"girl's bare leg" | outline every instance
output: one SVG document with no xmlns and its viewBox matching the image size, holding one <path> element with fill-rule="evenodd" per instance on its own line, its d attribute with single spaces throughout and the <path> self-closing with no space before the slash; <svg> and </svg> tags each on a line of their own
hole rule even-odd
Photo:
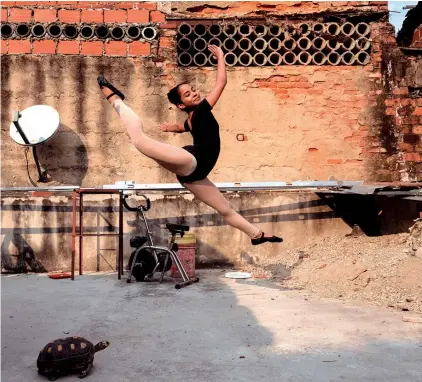
<svg viewBox="0 0 422 382">
<path fill-rule="evenodd" d="M 186 183 L 182 185 L 188 189 L 203 202 L 217 211 L 225 220 L 229 225 L 242 231 L 250 237 L 255 238 L 261 237 L 262 231 L 250 223 L 234 210 L 226 199 L 215 185 L 207 178 L 191 183 Z M 263 237 L 269 237 L 267 234 Z"/>
<path fill-rule="evenodd" d="M 195 169 L 197 164 L 194 156 L 182 148 L 159 142 L 149 137 L 144 133 L 142 121 L 139 116 L 116 95 L 114 95 L 108 100 L 120 117 L 135 147 L 143 154 L 156 161 L 162 166 L 168 170 L 178 175 L 185 176 L 190 175 Z M 109 89 L 103 86 L 102 91 L 106 97 L 113 92 Z"/>
</svg>

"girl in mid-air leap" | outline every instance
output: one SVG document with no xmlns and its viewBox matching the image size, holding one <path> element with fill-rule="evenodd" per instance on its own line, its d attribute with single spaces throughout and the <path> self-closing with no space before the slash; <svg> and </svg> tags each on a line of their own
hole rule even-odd
<svg viewBox="0 0 422 382">
<path fill-rule="evenodd" d="M 209 49 L 218 61 L 216 84 L 210 93 L 202 100 L 197 90 L 187 83 L 182 83 L 173 88 L 168 94 L 168 100 L 189 116 L 183 125 L 173 124 L 165 124 L 161 126 L 161 130 L 171 132 L 190 132 L 193 137 L 193 144 L 182 148 L 159 142 L 147 136 L 144 131 L 142 122 L 138 115 L 123 102 L 125 96 L 102 76 L 97 79 L 99 85 L 107 99 L 119 115 L 127 131 L 134 146 L 142 153 L 176 175 L 180 183 L 202 201 L 217 211 L 225 220 L 228 224 L 242 231 L 250 237 L 253 245 L 269 242 L 283 242 L 281 237 L 267 235 L 233 210 L 229 203 L 214 184 L 207 177 L 215 165 L 219 156 L 220 148 L 219 126 L 211 111 L 224 89 L 227 82 L 224 54 L 220 47 L 209 45 Z"/>
</svg>

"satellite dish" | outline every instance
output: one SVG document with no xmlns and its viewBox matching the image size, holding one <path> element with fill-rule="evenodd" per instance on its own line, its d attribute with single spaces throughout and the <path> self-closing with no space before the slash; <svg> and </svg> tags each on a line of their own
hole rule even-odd
<svg viewBox="0 0 422 382">
<path fill-rule="evenodd" d="M 50 106 L 46 105 L 35 105 L 21 111 L 17 117 L 15 115 L 10 127 L 10 136 L 18 144 L 26 146 L 35 146 L 43 143 L 52 137 L 58 129 L 60 124 L 60 118 L 58 112 Z M 27 139 L 25 140 L 15 123 L 17 123 Z"/>
<path fill-rule="evenodd" d="M 37 167 L 40 182 L 47 182 L 47 170 L 40 166 L 37 155 L 36 147 L 50 139 L 56 132 L 60 125 L 60 120 L 58 112 L 53 108 L 47 105 L 35 105 L 21 111 L 14 112 L 12 122 L 10 126 L 10 136 L 18 144 L 28 147 L 32 147 L 35 163 Z M 28 171 L 28 175 L 32 184 L 35 185 L 32 181 Z"/>
</svg>

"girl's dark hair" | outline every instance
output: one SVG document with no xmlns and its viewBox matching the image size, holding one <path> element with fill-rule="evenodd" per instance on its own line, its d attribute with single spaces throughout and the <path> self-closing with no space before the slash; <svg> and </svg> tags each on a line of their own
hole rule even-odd
<svg viewBox="0 0 422 382">
<path fill-rule="evenodd" d="M 171 103 L 177 106 L 177 105 L 182 103 L 181 97 L 179 91 L 179 87 L 184 84 L 187 84 L 187 82 L 182 82 L 170 90 L 167 95 L 168 98 Z"/>
</svg>

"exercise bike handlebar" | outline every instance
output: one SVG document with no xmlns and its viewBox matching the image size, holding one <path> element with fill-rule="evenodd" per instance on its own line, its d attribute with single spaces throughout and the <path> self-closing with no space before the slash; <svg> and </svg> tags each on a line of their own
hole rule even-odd
<svg viewBox="0 0 422 382">
<path fill-rule="evenodd" d="M 129 195 L 123 195 L 123 204 L 126 209 L 130 211 L 134 211 L 135 212 L 140 210 L 141 208 L 143 211 L 147 211 L 149 210 L 151 206 L 150 199 L 144 195 L 139 195 L 146 199 L 146 205 L 142 205 L 141 203 L 138 207 L 132 207 L 127 204 L 126 199 Z"/>
</svg>

